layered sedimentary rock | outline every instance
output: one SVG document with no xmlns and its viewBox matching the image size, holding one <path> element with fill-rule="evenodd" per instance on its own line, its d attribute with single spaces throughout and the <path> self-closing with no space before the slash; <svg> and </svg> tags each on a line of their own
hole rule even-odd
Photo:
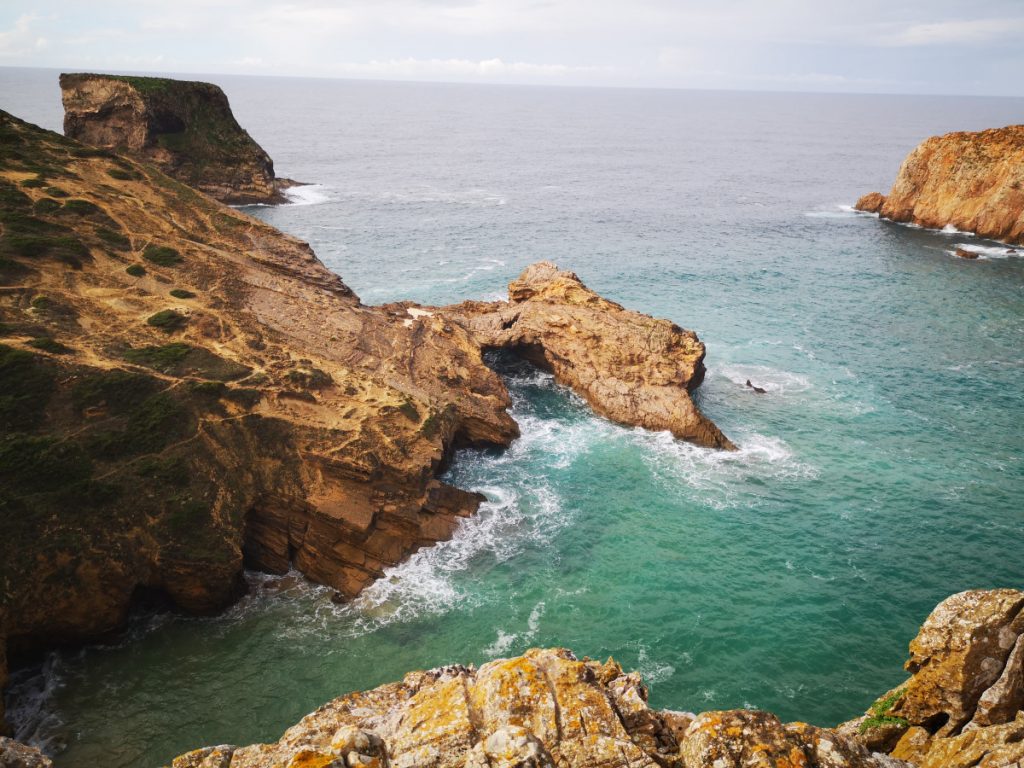
<svg viewBox="0 0 1024 768">
<path fill-rule="evenodd" d="M 272 159 L 234 119 L 225 93 L 215 84 L 161 78 L 89 74 L 61 74 L 60 81 L 65 112 L 64 129 L 67 136 L 92 146 L 112 149 L 158 165 L 165 173 L 226 203 L 237 204 L 284 202 L 281 190 L 294 182 L 276 179 Z"/>
<path fill-rule="evenodd" d="M 911 768 L 1008 768 L 1024 760 L 1024 715 L 1021 696 L 1024 685 L 1020 664 L 1024 594 L 1013 589 L 954 594 L 935 609 L 911 644 L 910 681 L 881 698 L 864 717 L 831 730 L 797 722 L 785 724 L 769 713 L 749 710 L 712 711 L 699 714 L 648 708 L 646 690 L 637 673 L 626 673 L 612 660 L 602 663 L 578 658 L 564 649 L 534 649 L 517 658 L 493 661 L 480 667 L 451 666 L 407 675 L 401 682 L 335 699 L 290 728 L 277 743 L 237 747 L 225 745 L 193 751 L 174 760 L 172 768 L 284 768 L 368 765 L 395 768 L 640 768 Z"/>
<path fill-rule="evenodd" d="M 855 207 L 859 210 L 878 213 L 885 218 L 932 228 L 952 227 L 1009 243 L 1024 243 L 1024 124 L 976 132 L 957 132 L 927 139 L 911 152 L 900 167 L 895 183 L 887 196 L 877 192 L 868 193 L 858 200 Z"/>
<path fill-rule="evenodd" d="M 95 638 L 121 626 L 134 601 L 162 597 L 186 612 L 213 613 L 239 595 L 243 563 L 276 573 L 292 567 L 350 597 L 416 549 L 450 536 L 461 517 L 475 512 L 483 497 L 443 484 L 436 477 L 458 445 L 506 445 L 518 435 L 505 385 L 483 361 L 481 339 L 453 312 L 365 305 L 299 241 L 218 203 L 145 164 L 75 142 L 0 114 L 0 636 L 12 651 Z M 611 309 L 603 330 L 616 340 L 634 336 L 638 370 L 655 371 L 665 345 L 646 347 L 649 317 Z M 699 371 L 700 342 L 676 329 L 693 354 L 676 357 L 678 389 L 685 395 Z M 594 354 L 585 364 L 613 380 L 618 357 Z M 651 424 L 639 399 L 631 423 Z M 557 350 L 557 326 L 552 324 L 543 342 Z M 582 355 L 583 345 L 563 348 Z"/>
<path fill-rule="evenodd" d="M 552 263 L 535 263 L 509 285 L 509 302 L 468 302 L 442 310 L 443 315 L 466 327 L 482 347 L 510 350 L 553 373 L 557 381 L 573 388 L 599 413 L 619 423 L 638 424 L 649 429 L 672 432 L 676 437 L 711 447 L 733 449 L 733 444 L 695 406 L 689 394 L 703 381 L 705 348 L 696 335 L 670 322 L 633 312 L 592 292 L 571 272 L 558 270 Z"/>
</svg>

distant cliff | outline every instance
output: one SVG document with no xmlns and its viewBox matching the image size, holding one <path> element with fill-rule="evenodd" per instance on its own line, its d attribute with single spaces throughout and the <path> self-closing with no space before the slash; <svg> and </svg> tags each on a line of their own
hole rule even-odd
<svg viewBox="0 0 1024 768">
<path fill-rule="evenodd" d="M 402 681 L 332 700 L 288 730 L 278 742 L 237 748 L 225 745 L 197 750 L 174 759 L 172 768 L 252 768 L 358 766 L 388 768 L 826 768 L 1008 768 L 1024 761 L 1024 591 L 1002 590 L 962 592 L 947 599 L 933 611 L 910 646 L 909 680 L 880 697 L 863 717 L 830 730 L 798 722 L 785 724 L 770 713 L 746 709 L 692 713 L 648 708 L 646 690 L 638 673 L 625 673 L 617 663 L 580 660 L 566 649 L 529 650 L 522 657 L 492 661 L 478 668 L 456 665 L 407 674 Z"/>
<path fill-rule="evenodd" d="M 893 221 L 912 223 L 931 228 L 943 228 L 949 225 L 981 236 L 1014 244 L 1024 244 L 1024 124 L 972 133 L 958 132 L 927 139 L 911 152 L 900 167 L 896 180 L 888 196 L 875 192 L 863 196 L 855 203 L 858 210 L 873 212 Z"/>
<path fill-rule="evenodd" d="M 225 94 L 217 85 L 163 78 L 88 74 L 61 74 L 60 81 L 65 112 L 64 129 L 67 136 L 89 145 L 116 150 L 137 158 L 155 163 L 167 174 L 228 204 L 271 203 L 284 201 L 280 190 L 293 182 L 276 179 L 272 159 L 235 120 Z"/>
</svg>

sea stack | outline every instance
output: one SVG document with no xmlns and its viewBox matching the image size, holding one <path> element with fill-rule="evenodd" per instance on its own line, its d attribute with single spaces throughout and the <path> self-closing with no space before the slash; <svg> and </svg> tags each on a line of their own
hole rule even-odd
<svg viewBox="0 0 1024 768">
<path fill-rule="evenodd" d="M 895 182 L 888 196 L 873 192 L 860 198 L 855 206 L 858 210 L 876 213 L 887 219 L 939 229 L 949 226 L 984 237 L 1014 244 L 1024 244 L 1024 124 L 976 132 L 957 132 L 927 139 L 915 148 L 901 165 Z"/>
<path fill-rule="evenodd" d="M 66 136 L 91 146 L 113 150 L 156 165 L 168 175 L 228 204 L 278 203 L 285 200 L 281 191 L 295 182 L 276 178 L 271 158 L 235 120 L 223 90 L 214 84 L 162 78 L 91 74 L 61 74 L 60 81 L 65 112 L 64 129 Z"/>
</svg>

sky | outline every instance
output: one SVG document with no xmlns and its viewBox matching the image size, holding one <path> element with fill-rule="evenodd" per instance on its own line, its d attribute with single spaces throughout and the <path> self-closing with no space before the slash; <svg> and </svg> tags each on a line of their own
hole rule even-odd
<svg viewBox="0 0 1024 768">
<path fill-rule="evenodd" d="M 270 75 L 595 86 L 1024 96 L 1024 0 L 603 0 L 219 0 L 0 0 L 0 66 L 52 67 L 67 70 Z"/>
</svg>

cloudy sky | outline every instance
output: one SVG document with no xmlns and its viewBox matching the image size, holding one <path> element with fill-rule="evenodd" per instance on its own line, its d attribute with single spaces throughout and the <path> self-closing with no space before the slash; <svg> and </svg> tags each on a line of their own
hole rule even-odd
<svg viewBox="0 0 1024 768">
<path fill-rule="evenodd" d="M 0 5 L 0 66 L 34 66 L 81 70 L 255 74 L 573 85 L 1012 95 L 1024 97 L 1024 0 L 311 0 L 4 0 Z"/>
</svg>

